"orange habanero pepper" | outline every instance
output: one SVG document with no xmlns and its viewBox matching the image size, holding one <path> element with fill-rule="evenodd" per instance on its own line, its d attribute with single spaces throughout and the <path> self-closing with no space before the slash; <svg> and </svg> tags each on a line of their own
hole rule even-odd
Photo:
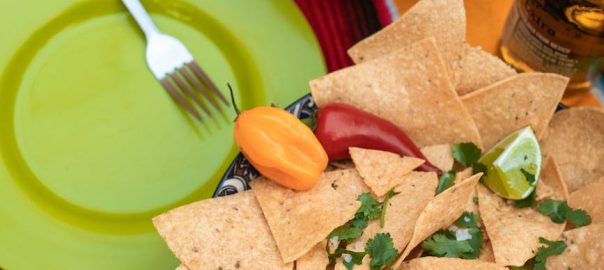
<svg viewBox="0 0 604 270">
<path fill-rule="evenodd" d="M 298 119 L 283 109 L 263 106 L 240 113 L 235 123 L 234 134 L 236 144 L 240 147 L 242 153 L 261 174 L 271 180 L 283 186 L 299 191 L 309 190 L 315 185 L 328 163 L 328 156 L 320 143 L 311 130 Z"/>
</svg>

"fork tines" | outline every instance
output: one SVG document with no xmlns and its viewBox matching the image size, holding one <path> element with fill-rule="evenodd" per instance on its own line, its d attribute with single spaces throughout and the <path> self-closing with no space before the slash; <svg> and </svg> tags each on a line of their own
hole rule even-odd
<svg viewBox="0 0 604 270">
<path fill-rule="evenodd" d="M 207 105 L 199 97 L 200 93 L 206 101 L 212 104 L 213 107 L 220 111 L 220 105 L 216 100 L 216 98 L 220 99 L 227 107 L 231 106 L 225 97 L 202 69 L 195 61 L 191 61 L 170 73 L 160 80 L 162 85 L 172 98 L 177 102 L 197 119 L 201 122 L 202 118 L 196 107 L 189 102 L 190 99 L 209 116 L 213 115 Z"/>
</svg>

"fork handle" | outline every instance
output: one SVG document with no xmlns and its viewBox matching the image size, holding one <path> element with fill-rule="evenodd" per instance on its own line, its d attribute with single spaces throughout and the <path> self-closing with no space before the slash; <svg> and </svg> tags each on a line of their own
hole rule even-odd
<svg viewBox="0 0 604 270">
<path fill-rule="evenodd" d="M 122 2 L 126 7 L 144 33 L 148 40 L 152 35 L 157 34 L 160 32 L 159 30 L 149 15 L 149 14 L 139 0 L 122 0 Z"/>
</svg>

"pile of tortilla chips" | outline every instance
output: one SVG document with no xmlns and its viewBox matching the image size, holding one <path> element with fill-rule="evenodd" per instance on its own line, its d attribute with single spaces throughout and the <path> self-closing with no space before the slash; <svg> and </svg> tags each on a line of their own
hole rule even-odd
<svg viewBox="0 0 604 270">
<path fill-rule="evenodd" d="M 505 269 L 509 266 L 521 266 L 534 256 L 540 245 L 539 236 L 550 240 L 564 239 L 569 247 L 561 254 L 547 260 L 547 269 L 595 269 L 603 264 L 604 250 L 601 240 L 604 236 L 604 148 L 604 111 L 591 108 L 572 108 L 554 114 L 569 79 L 555 74 L 533 73 L 518 74 L 497 58 L 467 44 L 465 34 L 465 13 L 462 0 L 422 0 L 397 21 L 351 48 L 349 54 L 357 65 L 327 75 L 310 82 L 313 97 L 319 107 L 335 102 L 346 103 L 389 120 L 407 133 L 430 162 L 445 171 L 455 168 L 450 144 L 471 141 L 485 151 L 511 132 L 528 125 L 532 126 L 539 138 L 545 158 L 537 188 L 537 200 L 551 199 L 566 200 L 573 207 L 585 209 L 593 218 L 591 225 L 579 228 L 555 223 L 531 207 L 519 209 L 478 183 L 482 174 L 472 174 L 470 170 L 459 171 L 453 186 L 435 195 L 439 177 L 434 173 L 414 171 L 424 160 L 379 151 L 357 148 L 350 148 L 352 162 L 335 163 L 309 192 L 298 192 L 282 187 L 261 177 L 251 182 L 252 190 L 225 197 L 205 200 L 178 208 L 156 217 L 153 221 L 161 236 L 182 263 L 179 269 L 313 269 L 325 269 L 328 263 L 326 246 L 338 247 L 338 239 L 327 239 L 330 232 L 353 219 L 360 206 L 357 197 L 367 191 L 380 201 L 392 189 L 398 194 L 389 199 L 383 227 L 378 220 L 371 220 L 359 239 L 345 247 L 352 251 L 363 251 L 366 241 L 379 233 L 389 233 L 394 247 L 399 253 L 391 269 Z M 465 210 L 480 215 L 480 225 L 485 234 L 480 257 L 473 260 L 421 256 L 420 243 L 439 230 L 449 228 Z M 355 265 L 354 269 L 370 269 L 369 256 L 365 256 L 361 265 Z M 337 258 L 335 269 L 346 269 L 341 258 Z"/>
</svg>

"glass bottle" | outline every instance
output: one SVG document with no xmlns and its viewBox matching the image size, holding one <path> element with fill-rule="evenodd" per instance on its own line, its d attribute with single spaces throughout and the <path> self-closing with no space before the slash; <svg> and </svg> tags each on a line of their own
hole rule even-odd
<svg viewBox="0 0 604 270">
<path fill-rule="evenodd" d="M 538 71 L 559 73 L 571 78 L 566 94 L 572 94 L 582 90 L 587 90 L 593 87 L 592 79 L 602 77 L 604 62 L 604 0 L 516 0 L 508 18 L 501 42 L 500 51 L 504 60 L 517 69 L 524 71 Z"/>
</svg>

